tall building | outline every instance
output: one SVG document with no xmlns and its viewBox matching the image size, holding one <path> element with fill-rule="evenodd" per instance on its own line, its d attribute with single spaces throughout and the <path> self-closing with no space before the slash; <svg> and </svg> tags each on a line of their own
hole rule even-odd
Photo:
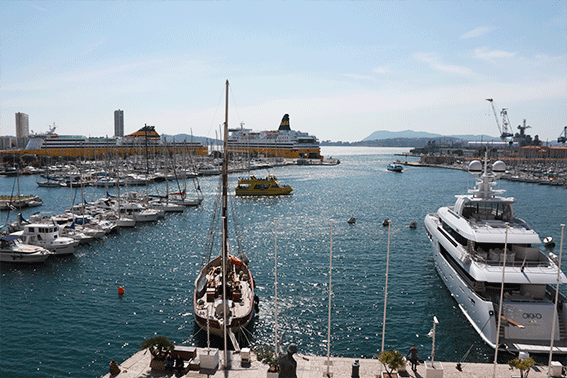
<svg viewBox="0 0 567 378">
<path fill-rule="evenodd" d="M 20 148 L 25 148 L 26 146 L 29 133 L 29 120 L 28 115 L 24 113 L 19 112 L 15 114 L 16 125 L 16 129 L 17 147 Z"/>
<path fill-rule="evenodd" d="M 119 109 L 114 111 L 114 128 L 115 132 L 114 133 L 115 137 L 124 137 L 124 111 Z"/>
</svg>

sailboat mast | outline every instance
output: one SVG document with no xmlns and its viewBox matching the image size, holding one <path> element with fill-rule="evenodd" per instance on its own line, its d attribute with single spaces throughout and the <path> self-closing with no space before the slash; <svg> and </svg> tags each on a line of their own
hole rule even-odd
<svg viewBox="0 0 567 378">
<path fill-rule="evenodd" d="M 228 222 L 227 219 L 227 186 L 228 164 L 227 137 L 228 139 L 228 97 L 229 83 L 227 79 L 226 84 L 226 89 L 225 112 L 224 132 L 223 139 L 223 158 L 222 181 L 222 207 L 223 227 L 226 231 Z M 227 237 L 223 241 L 223 254 L 225 254 L 227 250 Z"/>
<path fill-rule="evenodd" d="M 223 224 L 222 257 L 222 279 L 223 323 L 224 355 L 224 365 L 225 369 L 229 368 L 227 344 L 227 315 L 228 309 L 226 297 L 227 279 L 228 240 L 227 198 L 227 186 L 228 164 L 227 138 L 228 134 L 228 97 L 229 83 L 226 79 L 225 121 L 224 126 L 223 157 L 222 182 L 222 220 Z"/>
</svg>

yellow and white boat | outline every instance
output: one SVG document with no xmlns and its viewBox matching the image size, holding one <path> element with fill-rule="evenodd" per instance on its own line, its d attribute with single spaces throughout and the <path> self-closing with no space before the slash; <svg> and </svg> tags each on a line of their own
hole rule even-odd
<svg viewBox="0 0 567 378">
<path fill-rule="evenodd" d="M 269 175 L 264 178 L 257 178 L 252 175 L 247 178 L 239 178 L 237 187 L 235 190 L 236 195 L 241 196 L 263 196 L 286 195 L 290 194 L 293 189 L 288 185 L 283 185 L 278 183 L 277 178 L 273 175 Z"/>
</svg>

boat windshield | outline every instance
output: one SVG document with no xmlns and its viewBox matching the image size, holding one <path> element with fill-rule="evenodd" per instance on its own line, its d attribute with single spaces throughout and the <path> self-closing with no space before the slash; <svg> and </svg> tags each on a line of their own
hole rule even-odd
<svg viewBox="0 0 567 378">
<path fill-rule="evenodd" d="M 510 221 L 513 213 L 511 205 L 500 202 L 470 202 L 465 205 L 462 213 L 463 217 L 468 219 L 485 220 L 495 220 Z"/>
</svg>

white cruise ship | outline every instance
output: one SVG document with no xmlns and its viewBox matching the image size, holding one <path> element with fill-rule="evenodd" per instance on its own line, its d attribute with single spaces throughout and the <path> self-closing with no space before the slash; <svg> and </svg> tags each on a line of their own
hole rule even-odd
<svg viewBox="0 0 567 378">
<path fill-rule="evenodd" d="M 114 152 L 124 155 L 130 155 L 138 153 L 144 153 L 144 149 L 148 147 L 155 151 L 167 150 L 171 151 L 176 150 L 185 151 L 198 155 L 207 155 L 207 146 L 200 142 L 177 142 L 174 144 L 171 142 L 162 141 L 154 126 L 149 126 L 145 125 L 141 129 L 122 138 L 112 137 L 88 137 L 80 135 L 60 135 L 55 132 L 55 126 L 46 133 L 28 135 L 29 140 L 24 153 L 35 154 L 42 156 L 61 156 L 76 157 L 80 156 L 90 158 L 101 156 L 109 152 Z"/>
<path fill-rule="evenodd" d="M 567 302 L 564 294 L 558 293 L 558 306 L 555 308 L 556 282 L 566 283 L 567 279 L 559 269 L 557 257 L 551 253 L 547 254 L 540 250 L 541 241 L 538 235 L 527 222 L 515 216 L 512 205 L 517 201 L 513 198 L 500 196 L 505 190 L 493 190 L 494 181 L 505 169 L 505 164 L 499 160 L 492 165 L 492 172 L 488 172 L 487 162 L 474 161 L 469 164 L 469 171 L 477 177 L 477 188 L 469 191 L 469 195 L 458 195 L 454 206 L 441 207 L 436 213 L 428 214 L 425 218 L 426 232 L 432 244 L 435 266 L 440 276 L 470 323 L 489 346 L 510 352 L 549 353 L 553 335 L 553 354 L 567 354 Z"/>
<path fill-rule="evenodd" d="M 317 138 L 306 133 L 298 131 L 290 130 L 289 115 L 285 114 L 278 129 L 270 131 L 254 131 L 242 127 L 237 129 L 230 129 L 230 134 L 227 141 L 229 150 L 233 152 L 252 155 L 263 155 L 267 157 L 298 158 L 302 158 L 321 159 L 319 142 Z"/>
</svg>

